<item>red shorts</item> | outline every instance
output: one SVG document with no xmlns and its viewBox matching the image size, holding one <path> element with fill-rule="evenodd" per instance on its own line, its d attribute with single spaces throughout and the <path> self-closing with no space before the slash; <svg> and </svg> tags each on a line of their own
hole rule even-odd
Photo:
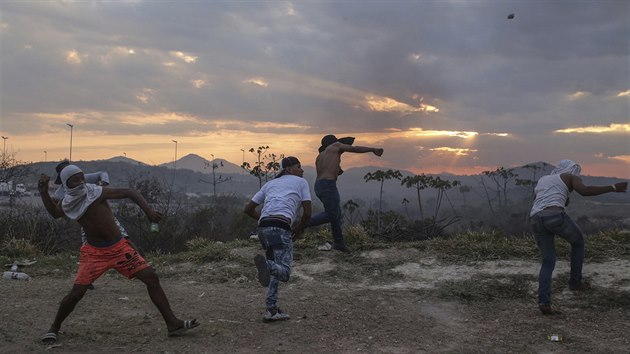
<svg viewBox="0 0 630 354">
<path fill-rule="evenodd" d="M 80 262 L 75 281 L 76 285 L 87 285 L 91 284 L 109 269 L 114 269 L 124 276 L 130 279 L 134 277 L 135 273 L 149 267 L 144 258 L 134 249 L 126 238 L 121 238 L 121 240 L 111 246 L 102 248 L 96 247 L 86 243 L 80 249 Z"/>
</svg>

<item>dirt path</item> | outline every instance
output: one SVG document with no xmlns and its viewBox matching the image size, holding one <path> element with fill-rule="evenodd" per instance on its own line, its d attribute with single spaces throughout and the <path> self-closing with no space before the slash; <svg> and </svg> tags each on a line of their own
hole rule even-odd
<svg viewBox="0 0 630 354">
<path fill-rule="evenodd" d="M 380 250 L 354 255 L 350 262 L 343 255 L 326 253 L 312 260 L 296 262 L 293 279 L 280 287 L 281 306 L 291 315 L 291 320 L 280 323 L 264 324 L 260 321 L 264 300 L 264 291 L 254 279 L 254 269 L 237 263 L 214 263 L 195 268 L 187 264 L 155 266 L 163 274 L 162 283 L 176 314 L 183 318 L 196 317 L 203 325 L 178 338 L 168 338 L 161 317 L 150 301 L 142 284 L 109 272 L 95 283 L 97 289 L 89 292 L 65 322 L 57 345 L 48 348 L 37 340 L 51 322 L 60 299 L 68 291 L 72 281 L 72 274 L 55 277 L 37 277 L 32 282 L 0 281 L 0 292 L 3 302 L 0 312 L 0 352 L 217 352 L 266 353 L 277 352 L 300 353 L 358 352 L 417 353 L 523 352 L 544 353 L 628 353 L 630 346 L 630 260 L 617 260 L 585 266 L 585 275 L 593 281 L 595 289 L 589 294 L 579 296 L 560 288 L 554 299 L 564 311 L 564 316 L 544 317 L 537 311 L 534 292 L 537 263 L 514 260 L 454 265 L 443 264 L 410 248 L 410 250 Z M 452 285 L 489 276 L 494 280 L 516 276 L 525 277 L 529 296 L 511 299 L 499 297 L 486 301 L 445 296 L 442 288 L 445 280 Z M 560 277 L 567 272 L 566 263 L 559 262 L 556 273 Z M 551 342 L 546 337 L 551 334 L 562 334 L 563 342 Z M 620 302 L 618 306 L 603 304 L 597 299 L 605 298 Z M 240 249 L 238 254 L 253 254 L 255 249 Z M 230 279 L 220 283 L 216 279 Z"/>
</svg>

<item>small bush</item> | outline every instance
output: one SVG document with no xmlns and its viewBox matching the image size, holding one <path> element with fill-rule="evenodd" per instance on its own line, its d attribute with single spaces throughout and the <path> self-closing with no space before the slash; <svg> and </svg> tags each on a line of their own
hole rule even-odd
<svg viewBox="0 0 630 354">
<path fill-rule="evenodd" d="M 41 253 L 37 247 L 30 242 L 30 240 L 24 239 L 19 239 L 13 237 L 3 240 L 0 248 L 5 256 L 9 258 L 34 258 L 41 255 Z"/>
</svg>

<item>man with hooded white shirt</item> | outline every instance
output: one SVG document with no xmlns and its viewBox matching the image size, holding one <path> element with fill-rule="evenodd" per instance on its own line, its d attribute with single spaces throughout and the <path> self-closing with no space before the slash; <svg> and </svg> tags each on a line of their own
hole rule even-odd
<svg viewBox="0 0 630 354">
<path fill-rule="evenodd" d="M 540 311 L 545 315 L 559 314 L 560 312 L 551 307 L 551 292 L 552 274 L 555 267 L 556 257 L 554 236 L 557 235 L 569 242 L 571 246 L 570 273 L 569 286 L 570 290 L 575 291 L 586 290 L 590 288 L 590 284 L 582 280 L 582 268 L 584 257 L 584 239 L 582 231 L 565 212 L 565 208 L 569 203 L 569 193 L 574 190 L 583 196 L 593 196 L 611 192 L 627 192 L 627 182 L 621 182 L 606 186 L 585 186 L 579 176 L 581 169 L 580 165 L 571 160 L 561 160 L 551 174 L 544 176 L 539 179 L 535 188 L 535 199 L 530 215 L 530 221 L 537 244 L 542 257 L 542 264 L 539 274 L 538 303 Z"/>
<path fill-rule="evenodd" d="M 66 216 L 78 222 L 85 231 L 87 242 L 81 247 L 80 262 L 74 284 L 69 294 L 65 296 L 61 302 L 53 323 L 47 333 L 40 338 L 44 344 L 52 344 L 56 342 L 61 325 L 85 294 L 89 285 L 108 270 L 113 268 L 130 279 L 135 277 L 144 283 L 151 299 L 161 313 L 166 325 L 169 336 L 178 335 L 199 325 L 196 319 L 183 321 L 174 315 L 155 271 L 121 234 L 108 202 L 109 199 L 131 199 L 141 208 L 152 222 L 158 222 L 163 215 L 151 208 L 139 192 L 124 188 L 107 188 L 85 183 L 83 172 L 77 166 L 68 165 L 61 172 L 62 183 L 67 188 L 66 195 L 59 203 L 55 203 L 48 193 L 49 176 L 42 174 L 38 183 L 38 187 L 43 203 L 50 215 L 56 218 Z"/>
</svg>

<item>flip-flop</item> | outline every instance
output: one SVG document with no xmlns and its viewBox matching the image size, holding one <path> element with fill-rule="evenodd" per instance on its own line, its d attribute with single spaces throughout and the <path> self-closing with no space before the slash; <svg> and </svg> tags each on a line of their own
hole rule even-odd
<svg viewBox="0 0 630 354">
<path fill-rule="evenodd" d="M 57 339 L 57 333 L 53 332 L 46 332 L 41 338 L 41 340 L 43 344 L 50 345 L 56 343 Z"/>
<path fill-rule="evenodd" d="M 174 330 L 168 332 L 168 337 L 174 336 L 178 336 L 187 331 L 196 327 L 200 325 L 200 323 L 195 319 L 191 319 L 193 320 L 185 320 L 182 326 Z"/>
</svg>

